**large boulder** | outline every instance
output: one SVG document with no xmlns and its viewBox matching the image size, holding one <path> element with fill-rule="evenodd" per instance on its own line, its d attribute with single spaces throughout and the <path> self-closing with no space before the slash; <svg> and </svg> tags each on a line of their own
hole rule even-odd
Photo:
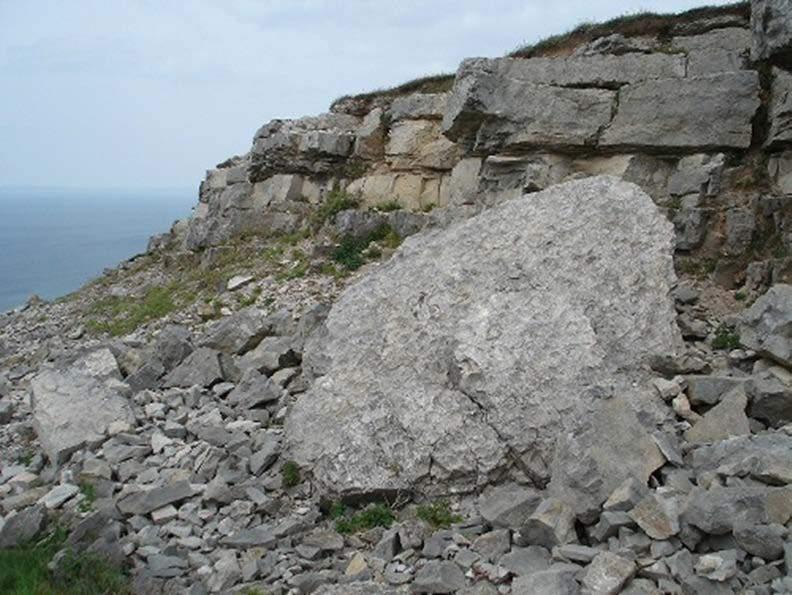
<svg viewBox="0 0 792 595">
<path fill-rule="evenodd" d="M 97 443 L 103 440 L 108 426 L 115 421 L 134 422 L 134 417 L 128 401 L 129 387 L 122 381 L 116 360 L 108 349 L 100 349 L 89 354 L 66 367 L 44 369 L 31 382 L 31 402 L 34 419 L 34 427 L 45 451 L 52 462 L 58 464 L 66 460 L 70 454 L 87 444 Z"/>
<path fill-rule="evenodd" d="M 770 60 L 776 63 L 792 66 L 792 0 L 752 0 L 751 24 L 753 40 L 751 55 L 753 60 Z"/>
<path fill-rule="evenodd" d="M 746 311 L 742 315 L 738 326 L 738 330 L 742 344 L 766 357 L 770 358 L 787 367 L 792 367 L 792 285 L 778 284 L 771 288 L 762 296 Z"/>
<path fill-rule="evenodd" d="M 654 396 L 641 364 L 652 354 L 673 352 L 679 341 L 670 291 L 675 281 L 672 260 L 673 229 L 639 187 L 607 176 L 571 182 L 509 202 L 454 226 L 410 237 L 391 260 L 346 290 L 318 331 L 306 343 L 304 369 L 317 378 L 311 389 L 296 402 L 285 423 L 290 456 L 312 471 L 321 490 L 343 494 L 369 493 L 387 490 L 417 490 L 425 493 L 474 489 L 511 473 L 546 484 L 558 444 L 588 434 L 592 423 L 609 422 L 605 441 L 595 458 L 605 476 L 586 488 L 586 499 L 603 499 L 630 474 L 645 479 L 662 460 L 638 419 L 659 419 L 659 398 Z M 570 504 L 577 505 L 575 485 L 561 485 L 557 493 Z M 619 436 L 632 436 L 639 448 L 621 448 Z M 608 416 L 613 409 L 624 410 L 624 415 Z"/>
</svg>

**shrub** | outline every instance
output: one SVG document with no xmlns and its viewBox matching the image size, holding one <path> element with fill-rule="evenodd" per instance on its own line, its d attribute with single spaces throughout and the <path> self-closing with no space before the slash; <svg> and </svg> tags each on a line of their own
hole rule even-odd
<svg viewBox="0 0 792 595">
<path fill-rule="evenodd" d="M 344 237 L 333 253 L 332 257 L 337 263 L 341 264 L 350 271 L 356 270 L 362 266 L 366 260 L 363 253 L 369 246 L 373 242 L 381 242 L 386 248 L 396 248 L 402 242 L 400 237 L 388 224 L 383 224 L 363 238 L 349 235 Z"/>
<path fill-rule="evenodd" d="M 725 324 L 721 324 L 716 331 L 712 344 L 713 349 L 728 350 L 737 349 L 741 347 L 740 337 L 731 326 Z"/>
<path fill-rule="evenodd" d="M 452 513 L 448 502 L 444 501 L 438 501 L 436 502 L 418 506 L 416 513 L 418 518 L 426 522 L 436 528 L 446 528 L 463 520 L 461 516 Z"/>
<path fill-rule="evenodd" d="M 299 466 L 293 461 L 287 461 L 283 466 L 281 470 L 282 481 L 284 486 L 289 488 L 297 486 L 301 480 L 301 476 Z"/>
<path fill-rule="evenodd" d="M 342 534 L 351 534 L 356 533 L 377 527 L 389 528 L 395 519 L 393 512 L 389 507 L 381 503 L 377 503 L 369 506 L 363 510 L 354 514 L 350 514 L 344 509 L 342 505 L 335 505 L 331 510 L 331 516 L 337 519 L 335 526 L 337 531 Z"/>
<path fill-rule="evenodd" d="M 83 496 L 83 500 L 80 502 L 79 509 L 82 513 L 91 510 L 96 499 L 96 493 L 95 486 L 88 482 L 81 482 L 79 485 L 80 491 Z"/>
<path fill-rule="evenodd" d="M 333 190 L 328 195 L 325 201 L 314 212 L 312 218 L 312 223 L 315 228 L 319 228 L 327 221 L 333 218 L 335 215 L 344 210 L 355 209 L 359 207 L 360 200 L 340 190 Z"/>
</svg>

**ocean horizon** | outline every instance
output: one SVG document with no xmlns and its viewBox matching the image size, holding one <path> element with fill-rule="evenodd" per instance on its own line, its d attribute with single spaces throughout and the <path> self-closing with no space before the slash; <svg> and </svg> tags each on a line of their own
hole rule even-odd
<svg viewBox="0 0 792 595">
<path fill-rule="evenodd" d="M 45 187 L 0 187 L 0 313 L 23 305 L 32 294 L 51 300 L 75 291 L 110 267 L 145 251 L 150 236 L 168 231 L 174 221 L 188 216 L 197 199 L 197 190 L 188 188 L 144 189 L 92 189 Z"/>
</svg>

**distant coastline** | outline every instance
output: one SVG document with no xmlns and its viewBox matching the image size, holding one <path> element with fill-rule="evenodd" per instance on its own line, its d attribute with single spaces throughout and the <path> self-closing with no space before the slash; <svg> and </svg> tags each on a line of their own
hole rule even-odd
<svg viewBox="0 0 792 595">
<path fill-rule="evenodd" d="M 153 188 L 143 189 L 0 186 L 0 312 L 6 312 L 22 305 L 33 293 L 45 299 L 54 299 L 74 291 L 109 267 L 145 250 L 150 235 L 167 231 L 174 220 L 188 216 L 195 201 L 196 190 L 192 188 Z"/>
</svg>

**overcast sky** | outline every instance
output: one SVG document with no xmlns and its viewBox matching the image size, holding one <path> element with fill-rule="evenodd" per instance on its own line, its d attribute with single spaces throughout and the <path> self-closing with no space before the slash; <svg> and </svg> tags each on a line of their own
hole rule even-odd
<svg viewBox="0 0 792 595">
<path fill-rule="evenodd" d="M 248 151 L 254 130 L 269 119 L 307 115 L 325 111 L 336 96 L 396 84 L 421 75 L 454 71 L 463 57 L 501 55 L 521 44 L 567 30 L 584 21 L 601 20 L 642 10 L 673 12 L 704 4 L 701 0 L 52 0 L 0 0 L 0 186 L 19 185 L 94 187 L 139 187 L 196 186 L 206 169 L 231 155 Z"/>
</svg>

